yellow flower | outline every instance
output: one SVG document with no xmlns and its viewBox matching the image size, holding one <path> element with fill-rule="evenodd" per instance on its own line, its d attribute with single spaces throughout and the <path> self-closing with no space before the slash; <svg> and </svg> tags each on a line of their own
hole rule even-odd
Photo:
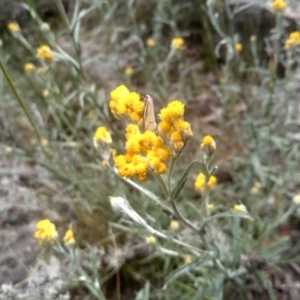
<svg viewBox="0 0 300 300">
<path fill-rule="evenodd" d="M 205 190 L 205 183 L 206 179 L 204 174 L 202 173 L 200 173 L 197 178 L 194 185 L 196 190 L 198 190 L 202 192 Z M 213 189 L 215 186 L 217 182 L 217 178 L 214 176 L 210 176 L 208 183 L 207 181 L 207 186 L 209 189 Z"/>
<path fill-rule="evenodd" d="M 273 0 L 273 1 L 270 5 L 271 9 L 273 9 L 275 11 L 281 12 L 286 8 L 286 4 L 285 0 Z"/>
<path fill-rule="evenodd" d="M 185 265 L 186 264 L 190 264 L 192 262 L 192 258 L 190 256 L 186 256 L 184 260 Z"/>
<path fill-rule="evenodd" d="M 15 35 L 20 32 L 20 28 L 18 24 L 19 23 L 13 22 L 9 23 L 8 23 L 7 27 L 9 31 L 12 35 Z"/>
<path fill-rule="evenodd" d="M 293 201 L 295 204 L 300 204 L 300 194 L 298 194 L 294 196 Z"/>
<path fill-rule="evenodd" d="M 177 37 L 172 39 L 171 47 L 178 50 L 181 50 L 184 44 L 184 39 L 180 37 Z"/>
<path fill-rule="evenodd" d="M 13 150 L 13 148 L 9 146 L 6 146 L 5 149 L 6 154 L 7 153 L 11 153 Z"/>
<path fill-rule="evenodd" d="M 70 229 L 66 231 L 64 238 L 64 242 L 66 246 L 69 246 L 75 243 L 74 235 L 72 229 L 71 231 Z"/>
<path fill-rule="evenodd" d="M 35 68 L 34 64 L 30 63 L 25 63 L 27 64 L 24 64 L 23 68 L 26 73 L 28 74 L 32 74 Z"/>
<path fill-rule="evenodd" d="M 213 211 L 215 207 L 214 204 L 209 204 L 208 206 L 208 210 L 211 211 Z"/>
<path fill-rule="evenodd" d="M 37 47 L 36 54 L 37 52 L 37 57 L 40 58 L 40 59 L 50 63 L 51 62 L 53 61 L 54 57 L 54 53 L 53 53 L 48 45 L 43 45 L 38 48 Z"/>
<path fill-rule="evenodd" d="M 105 127 L 101 126 L 99 127 L 98 127 L 95 133 L 94 138 L 94 144 L 95 148 L 97 148 L 99 147 L 99 143 L 111 144 L 112 142 L 111 136 L 110 134 Z"/>
<path fill-rule="evenodd" d="M 42 93 L 44 97 L 48 97 L 50 94 L 50 93 L 49 89 L 44 89 Z"/>
<path fill-rule="evenodd" d="M 47 31 L 50 29 L 50 25 L 48 23 L 44 22 L 43 24 L 42 22 L 41 28 L 42 30 Z"/>
<path fill-rule="evenodd" d="M 247 213 L 247 207 L 246 209 L 245 205 L 241 204 L 239 205 L 235 205 L 234 207 L 234 211 L 240 213 Z"/>
<path fill-rule="evenodd" d="M 156 243 L 156 239 L 153 235 L 146 238 L 146 243 L 152 245 Z"/>
<path fill-rule="evenodd" d="M 135 177 L 139 180 L 142 181 L 146 180 L 147 176 L 147 171 L 150 167 L 155 174 L 161 174 L 167 172 L 167 168 L 165 161 L 170 158 L 171 152 L 169 148 L 165 146 L 162 138 L 151 131 L 148 131 L 141 133 L 138 126 L 134 124 L 129 124 L 126 129 L 126 137 L 127 141 L 125 147 L 127 153 L 124 155 L 119 155 L 114 157 L 114 161 L 120 176 L 128 178 Z"/>
<path fill-rule="evenodd" d="M 243 49 L 243 45 L 240 43 L 236 43 L 235 46 L 235 51 L 237 54 L 241 53 L 241 52 Z"/>
<path fill-rule="evenodd" d="M 216 177 L 212 175 L 212 177 L 211 175 L 207 184 L 209 189 L 213 189 L 215 186 L 217 182 L 217 178 Z"/>
<path fill-rule="evenodd" d="M 298 31 L 294 31 L 296 32 L 291 32 L 285 42 L 285 47 L 286 49 L 290 49 L 300 45 L 300 32 Z"/>
<path fill-rule="evenodd" d="M 48 220 L 49 219 L 46 219 L 39 221 L 36 226 L 37 229 L 34 235 L 34 238 L 38 240 L 39 244 L 42 244 L 53 243 L 58 236 L 58 234 L 56 230 L 55 225 Z"/>
<path fill-rule="evenodd" d="M 184 111 L 184 103 L 178 100 L 174 100 L 169 103 L 168 104 L 166 108 L 161 109 L 159 116 L 161 119 L 167 122 L 170 121 L 174 120 L 172 121 L 177 120 L 183 117 Z"/>
<path fill-rule="evenodd" d="M 154 47 L 156 44 L 155 40 L 152 38 L 148 38 L 146 43 L 148 47 Z"/>
<path fill-rule="evenodd" d="M 201 144 L 201 149 L 207 153 L 209 155 L 210 155 L 214 152 L 216 148 L 216 144 L 214 140 L 211 136 L 208 135 L 204 137 Z"/>
<path fill-rule="evenodd" d="M 133 72 L 133 68 L 131 66 L 127 66 L 124 72 L 126 76 L 127 74 L 128 76 L 132 74 Z"/>
<path fill-rule="evenodd" d="M 158 129 L 161 134 L 168 140 L 169 140 L 175 151 L 175 152 L 179 153 L 188 140 L 192 135 L 191 127 L 189 123 L 183 120 L 184 110 L 184 103 L 178 100 L 173 100 L 164 108 L 162 108 L 159 114 L 161 121 L 158 125 Z"/>
<path fill-rule="evenodd" d="M 179 229 L 179 225 L 180 226 L 178 221 L 174 220 L 172 220 L 170 224 L 170 228 L 175 231 Z"/>
<path fill-rule="evenodd" d="M 42 146 L 47 147 L 49 143 L 47 139 L 46 138 L 42 138 L 41 141 Z"/>
<path fill-rule="evenodd" d="M 140 95 L 134 92 L 130 92 L 123 84 L 111 92 L 111 99 L 109 103 L 110 108 L 112 113 L 117 117 L 119 117 L 124 120 L 133 122 L 139 124 L 143 117 L 144 107 L 145 106 L 144 102 L 140 100 Z"/>
<path fill-rule="evenodd" d="M 253 184 L 255 185 L 251 188 L 251 193 L 253 194 L 257 194 L 258 193 L 261 186 L 261 183 L 257 181 Z"/>
<path fill-rule="evenodd" d="M 254 34 L 250 36 L 250 40 L 251 42 L 255 42 L 257 40 L 257 36 Z"/>
</svg>

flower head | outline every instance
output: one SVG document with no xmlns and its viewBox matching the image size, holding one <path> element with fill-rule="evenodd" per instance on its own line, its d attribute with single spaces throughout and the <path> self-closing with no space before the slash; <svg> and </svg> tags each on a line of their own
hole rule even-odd
<svg viewBox="0 0 300 300">
<path fill-rule="evenodd" d="M 298 31 L 294 31 L 296 32 L 291 32 L 285 42 L 285 47 L 286 49 L 290 49 L 300 45 L 300 32 Z"/>
<path fill-rule="evenodd" d="M 256 43 L 257 38 L 258 37 L 254 34 L 253 33 L 250 37 L 250 42 L 254 43 L 255 41 Z"/>
<path fill-rule="evenodd" d="M 109 103 L 110 108 L 112 113 L 117 117 L 123 120 L 132 122 L 136 124 L 140 124 L 142 122 L 143 118 L 144 106 L 144 102 L 140 100 L 140 95 L 135 92 L 130 92 L 126 86 L 122 85 L 111 92 L 111 99 Z"/>
<path fill-rule="evenodd" d="M 146 243 L 152 245 L 156 243 L 156 239 L 155 236 L 152 235 L 146 238 Z"/>
<path fill-rule="evenodd" d="M 177 37 L 172 39 L 171 47 L 178 50 L 181 50 L 184 44 L 184 39 L 180 37 Z"/>
<path fill-rule="evenodd" d="M 174 220 L 172 220 L 170 224 L 170 228 L 175 231 L 178 230 L 180 225 L 178 221 Z"/>
<path fill-rule="evenodd" d="M 270 5 L 271 9 L 272 9 L 277 12 L 281 12 L 286 8 L 286 4 L 285 0 L 273 0 L 273 1 Z"/>
<path fill-rule="evenodd" d="M 251 188 L 251 193 L 253 194 L 257 194 L 258 193 L 260 188 L 261 188 L 261 183 L 257 181 L 253 184 L 255 185 Z"/>
<path fill-rule="evenodd" d="M 54 57 L 54 53 L 53 53 L 48 45 L 43 45 L 38 48 L 37 47 L 36 54 L 37 52 L 37 57 L 44 61 L 49 62 L 49 63 L 53 61 Z"/>
<path fill-rule="evenodd" d="M 136 177 L 138 180 L 143 181 L 147 178 L 147 172 L 149 168 L 156 174 L 161 174 L 167 172 L 167 168 L 165 161 L 169 159 L 171 152 L 169 148 L 164 143 L 163 139 L 152 131 L 140 132 L 138 125 L 132 124 L 128 124 L 126 131 L 126 137 L 127 141 L 125 147 L 126 151 L 127 151 L 125 155 L 119 155 L 114 157 L 114 161 L 120 176 L 128 178 L 132 177 Z"/>
<path fill-rule="evenodd" d="M 234 211 L 240 213 L 247 213 L 247 209 L 245 205 L 241 204 L 237 205 L 234 206 Z"/>
<path fill-rule="evenodd" d="M 8 23 L 7 27 L 10 33 L 14 36 L 20 32 L 20 28 L 18 24 L 19 23 L 13 22 L 9 23 Z"/>
<path fill-rule="evenodd" d="M 205 190 L 205 185 L 206 179 L 204 174 L 202 173 L 200 173 L 197 178 L 194 185 L 196 190 L 198 190 L 202 192 Z M 212 175 L 209 179 L 207 183 L 207 187 L 210 189 L 214 189 L 215 186 L 217 182 L 217 178 L 216 177 Z"/>
<path fill-rule="evenodd" d="M 41 141 L 41 143 L 43 147 L 47 147 L 49 143 L 49 142 L 46 138 L 42 138 Z"/>
<path fill-rule="evenodd" d="M 111 148 L 110 148 L 112 141 L 111 136 L 109 132 L 105 127 L 101 126 L 99 127 L 98 127 L 96 131 L 93 139 L 94 145 L 94 147 L 100 151 L 101 155 L 104 160 L 108 160 L 110 156 L 110 152 Z"/>
<path fill-rule="evenodd" d="M 208 204 L 208 209 L 209 211 L 213 211 L 215 207 L 214 204 Z"/>
<path fill-rule="evenodd" d="M 148 47 L 154 47 L 156 44 L 155 40 L 153 38 L 149 38 L 149 40 L 148 38 L 146 43 Z"/>
<path fill-rule="evenodd" d="M 240 43 L 236 43 L 235 46 L 235 51 L 237 54 L 241 53 L 243 49 L 243 45 Z"/>
<path fill-rule="evenodd" d="M 64 238 L 64 242 L 66 246 L 69 246 L 74 244 L 75 242 L 73 231 L 69 229 L 69 230 L 66 231 Z"/>
<path fill-rule="evenodd" d="M 190 264 L 192 262 L 192 258 L 190 256 L 186 256 L 184 259 L 184 263 L 186 264 Z"/>
<path fill-rule="evenodd" d="M 31 63 L 25 63 L 23 67 L 24 71 L 28 74 L 32 74 L 35 69 L 35 65 Z"/>
<path fill-rule="evenodd" d="M 132 74 L 133 72 L 133 68 L 131 66 L 127 66 L 124 72 L 126 76 L 127 74 L 128 76 Z"/>
<path fill-rule="evenodd" d="M 201 148 L 209 157 L 216 149 L 216 144 L 214 140 L 211 136 L 208 135 L 204 137 L 201 144 Z"/>
<path fill-rule="evenodd" d="M 41 24 L 41 29 L 45 31 L 49 31 L 50 29 L 50 25 L 48 23 L 44 22 Z"/>
<path fill-rule="evenodd" d="M 6 146 L 5 149 L 6 154 L 7 153 L 11 153 L 13 150 L 13 148 L 9 146 Z"/>
<path fill-rule="evenodd" d="M 49 221 L 51 220 L 45 219 L 40 221 L 39 221 L 36 226 L 37 229 L 34 235 L 34 238 L 38 240 L 39 244 L 49 244 L 53 243 L 58 236 L 58 234 L 57 232 L 54 224 Z"/>
<path fill-rule="evenodd" d="M 98 127 L 95 133 L 94 138 L 94 144 L 95 148 L 97 148 L 99 147 L 98 143 L 102 143 L 111 144 L 112 142 L 111 136 L 109 132 L 105 127 L 101 126 L 99 127 Z"/>
<path fill-rule="evenodd" d="M 183 120 L 184 112 L 184 103 L 178 100 L 173 100 L 164 108 L 162 108 L 159 114 L 161 121 L 158 126 L 158 130 L 165 139 L 169 141 L 176 153 L 180 153 L 186 143 L 192 135 L 191 127 L 189 123 Z"/>
<path fill-rule="evenodd" d="M 293 201 L 295 204 L 300 204 L 300 194 L 298 194 L 294 196 Z"/>
<path fill-rule="evenodd" d="M 45 98 L 49 96 L 50 94 L 50 93 L 49 89 L 44 89 L 42 92 L 42 93 Z"/>
</svg>

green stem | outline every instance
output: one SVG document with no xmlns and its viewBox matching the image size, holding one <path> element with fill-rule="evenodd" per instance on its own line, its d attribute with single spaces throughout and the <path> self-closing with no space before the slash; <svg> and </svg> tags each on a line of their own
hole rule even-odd
<svg viewBox="0 0 300 300">
<path fill-rule="evenodd" d="M 184 217 L 178 208 L 176 202 L 176 200 L 174 200 L 170 202 L 173 210 L 177 218 L 181 221 L 188 227 L 194 231 L 198 233 L 199 233 L 199 229 L 187 219 Z"/>
<path fill-rule="evenodd" d="M 167 182 L 167 188 L 170 194 L 171 190 L 171 176 L 176 162 L 177 158 L 173 158 L 173 156 L 170 161 L 169 168 L 168 167 Z"/>
<path fill-rule="evenodd" d="M 2 71 L 15 97 L 19 105 L 22 109 L 30 123 L 34 131 L 36 136 L 37 136 L 38 142 L 40 145 L 45 156 L 51 161 L 51 159 L 45 148 L 42 143 L 42 137 L 39 131 L 31 117 L 25 105 L 16 88 L 10 76 L 1 59 L 0 60 L 0 68 Z"/>
<path fill-rule="evenodd" d="M 153 173 L 155 177 L 159 183 L 161 187 L 162 188 L 164 193 L 167 198 L 170 196 L 170 190 L 168 190 L 168 189 L 165 182 L 161 176 L 160 174 L 155 174 Z"/>
</svg>

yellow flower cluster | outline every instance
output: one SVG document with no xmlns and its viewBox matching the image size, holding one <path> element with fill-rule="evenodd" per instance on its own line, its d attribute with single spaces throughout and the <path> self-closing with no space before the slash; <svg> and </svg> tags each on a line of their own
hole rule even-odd
<svg viewBox="0 0 300 300">
<path fill-rule="evenodd" d="M 179 229 L 180 225 L 178 221 L 174 220 L 172 220 L 170 224 L 170 228 L 175 231 Z"/>
<path fill-rule="evenodd" d="M 37 47 L 36 54 L 37 52 L 37 57 L 40 58 L 40 59 L 50 63 L 51 62 L 53 61 L 54 57 L 54 53 L 53 53 L 48 45 L 43 45 L 38 48 Z"/>
<path fill-rule="evenodd" d="M 155 40 L 153 38 L 149 38 L 149 40 L 148 38 L 146 43 L 148 47 L 154 47 L 156 44 Z"/>
<path fill-rule="evenodd" d="M 285 47 L 286 49 L 290 49 L 292 48 L 300 45 L 300 32 L 298 31 L 294 31 L 296 32 L 291 32 L 285 42 Z"/>
<path fill-rule="evenodd" d="M 293 202 L 298 205 L 299 203 L 300 205 L 300 194 L 298 194 L 293 197 Z"/>
<path fill-rule="evenodd" d="M 177 37 L 172 39 L 171 47 L 178 50 L 181 50 L 184 44 L 184 39 L 180 37 Z"/>
<path fill-rule="evenodd" d="M 111 92 L 111 99 L 109 103 L 110 108 L 112 113 L 116 116 L 126 120 L 126 121 L 130 121 L 136 124 L 140 124 L 143 120 L 144 102 L 140 100 L 140 95 L 135 92 L 130 92 L 126 86 L 122 85 Z"/>
<path fill-rule="evenodd" d="M 126 76 L 127 74 L 128 76 L 132 74 L 133 72 L 133 68 L 131 66 L 127 66 L 124 72 Z"/>
<path fill-rule="evenodd" d="M 13 35 L 16 35 L 20 30 L 20 28 L 18 24 L 19 23 L 13 22 L 12 23 L 8 23 L 7 27 L 9 32 Z"/>
<path fill-rule="evenodd" d="M 69 246 L 74 244 L 75 242 L 74 235 L 73 231 L 69 229 L 69 230 L 66 231 L 64 238 L 64 242 L 66 246 Z"/>
<path fill-rule="evenodd" d="M 205 190 L 205 183 L 206 179 L 204 174 L 202 173 L 200 173 L 197 178 L 194 185 L 196 190 L 198 190 L 202 192 Z M 209 189 L 213 189 L 215 186 L 217 182 L 217 178 L 214 176 L 210 176 L 209 181 L 208 180 L 207 185 Z"/>
<path fill-rule="evenodd" d="M 49 221 L 51 220 L 45 219 L 40 221 L 39 221 L 36 226 L 37 230 L 34 235 L 34 238 L 38 240 L 39 244 L 49 244 L 53 243 L 56 238 L 58 237 L 58 233 L 57 232 L 54 224 Z"/>
<path fill-rule="evenodd" d="M 261 183 L 257 181 L 258 182 L 255 182 L 253 187 L 251 189 L 251 193 L 253 194 L 257 194 L 259 191 L 261 187 Z"/>
<path fill-rule="evenodd" d="M 152 245 L 154 245 L 156 242 L 157 241 L 155 236 L 152 235 L 146 238 L 146 243 Z"/>
<path fill-rule="evenodd" d="M 271 9 L 274 9 L 272 10 L 280 12 L 282 11 L 286 8 L 286 4 L 285 0 L 273 0 L 273 1 L 270 5 Z"/>
<path fill-rule="evenodd" d="M 111 136 L 110 134 L 105 127 L 101 126 L 99 127 L 98 127 L 94 136 L 94 144 L 95 148 L 98 148 L 100 143 L 111 144 L 112 142 Z"/>
<path fill-rule="evenodd" d="M 156 135 L 154 132 L 148 131 L 141 133 L 138 125 L 132 124 L 128 124 L 126 131 L 126 155 L 119 155 L 114 157 L 114 161 L 120 176 L 128 178 L 134 177 L 141 181 L 147 180 L 147 171 L 150 167 L 156 174 L 161 174 L 167 172 L 167 167 L 164 161 L 168 160 L 171 154 L 170 149 L 166 146 L 164 144 L 162 137 Z"/>
<path fill-rule="evenodd" d="M 241 53 L 243 49 L 243 45 L 240 43 L 236 43 L 235 46 L 235 51 L 237 54 Z"/>
<path fill-rule="evenodd" d="M 31 63 L 25 63 L 23 67 L 24 71 L 28 74 L 32 74 L 35 69 L 35 65 Z"/>
<path fill-rule="evenodd" d="M 159 116 L 161 120 L 158 126 L 159 131 L 170 143 L 176 151 L 180 151 L 183 147 L 187 141 L 193 134 L 189 123 L 183 120 L 184 110 L 184 103 L 178 100 L 174 100 L 168 104 L 167 107 L 161 109 Z"/>
<path fill-rule="evenodd" d="M 204 137 L 201 144 L 201 149 L 207 153 L 208 154 L 210 154 L 215 151 L 216 147 L 216 144 L 214 140 L 211 136 L 208 135 Z"/>
<path fill-rule="evenodd" d="M 240 213 L 247 213 L 247 209 L 245 205 L 241 204 L 237 205 L 234 206 L 234 211 Z"/>
</svg>

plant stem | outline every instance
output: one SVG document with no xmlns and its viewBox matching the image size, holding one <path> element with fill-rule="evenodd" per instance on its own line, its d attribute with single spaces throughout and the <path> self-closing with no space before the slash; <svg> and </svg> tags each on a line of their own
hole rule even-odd
<svg viewBox="0 0 300 300">
<path fill-rule="evenodd" d="M 51 161 L 51 159 L 45 148 L 42 143 L 42 137 L 39 131 L 31 117 L 25 105 L 16 88 L 10 77 L 9 73 L 8 73 L 6 68 L 2 62 L 1 58 L 0 61 L 0 68 L 2 71 L 15 97 L 19 105 L 22 109 L 30 123 L 35 133 L 39 143 L 41 147 L 43 152 L 47 158 Z"/>
</svg>

